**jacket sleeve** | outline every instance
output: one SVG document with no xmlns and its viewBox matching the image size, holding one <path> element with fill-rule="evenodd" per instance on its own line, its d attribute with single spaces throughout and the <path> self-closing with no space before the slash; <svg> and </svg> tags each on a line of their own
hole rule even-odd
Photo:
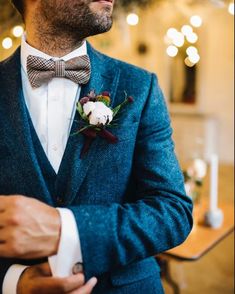
<svg viewBox="0 0 235 294">
<path fill-rule="evenodd" d="M 74 213 L 80 235 L 85 274 L 87 278 L 99 275 L 117 268 L 160 253 L 178 245 L 185 240 L 192 228 L 192 204 L 190 198 L 185 193 L 182 174 L 174 152 L 174 144 L 171 138 L 172 132 L 169 116 L 163 95 L 158 85 L 156 77 L 153 73 L 149 93 L 142 112 L 136 143 L 133 165 L 134 176 L 136 184 L 136 193 L 130 198 L 135 199 L 132 203 L 103 205 L 83 205 L 70 207 Z"/>
</svg>

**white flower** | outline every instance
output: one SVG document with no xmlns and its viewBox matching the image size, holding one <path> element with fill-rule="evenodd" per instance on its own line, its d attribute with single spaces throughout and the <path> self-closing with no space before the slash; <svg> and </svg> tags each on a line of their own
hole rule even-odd
<svg viewBox="0 0 235 294">
<path fill-rule="evenodd" d="M 83 105 L 83 110 L 86 115 L 87 115 L 95 109 L 95 103 L 90 101 L 89 101 Z"/>
<path fill-rule="evenodd" d="M 91 102 L 89 101 L 83 105 L 83 109 L 85 114 L 88 115 L 89 123 L 92 125 L 98 125 L 102 124 L 105 125 L 111 122 L 113 118 L 113 111 L 102 102 L 98 101 L 99 102 Z"/>
</svg>

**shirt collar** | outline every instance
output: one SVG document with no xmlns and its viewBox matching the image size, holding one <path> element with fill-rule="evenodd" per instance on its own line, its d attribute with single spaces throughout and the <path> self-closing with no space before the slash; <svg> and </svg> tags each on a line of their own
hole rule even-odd
<svg viewBox="0 0 235 294">
<path fill-rule="evenodd" d="M 26 41 L 26 34 L 23 34 L 21 42 L 21 65 L 26 73 L 27 71 L 27 66 L 26 68 L 27 61 L 27 57 L 30 55 L 32 55 L 46 59 L 51 59 L 55 60 L 62 59 L 65 61 L 66 61 L 72 58 L 87 54 L 87 46 L 86 41 L 78 48 L 74 50 L 66 55 L 60 58 L 51 56 L 29 45 Z"/>
</svg>

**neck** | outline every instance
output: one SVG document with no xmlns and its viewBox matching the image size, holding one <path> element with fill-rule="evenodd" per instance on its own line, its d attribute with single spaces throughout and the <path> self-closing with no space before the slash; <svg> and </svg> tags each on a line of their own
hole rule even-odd
<svg viewBox="0 0 235 294">
<path fill-rule="evenodd" d="M 39 25 L 40 26 L 32 26 L 26 27 L 27 37 L 27 43 L 33 47 L 51 56 L 56 57 L 62 57 L 76 49 L 80 47 L 84 41 L 84 39 L 78 40 L 77 37 L 70 33 L 64 33 L 60 31 L 59 32 L 49 28 L 45 28 Z"/>
</svg>

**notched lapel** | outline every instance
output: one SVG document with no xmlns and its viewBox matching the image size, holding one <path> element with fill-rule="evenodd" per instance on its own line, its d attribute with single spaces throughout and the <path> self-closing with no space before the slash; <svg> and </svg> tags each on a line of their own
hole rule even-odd
<svg viewBox="0 0 235 294">
<path fill-rule="evenodd" d="M 84 143 L 84 136 L 81 134 L 69 137 L 63 160 L 62 161 L 58 175 L 57 188 L 58 194 L 60 198 L 63 198 L 65 204 L 70 205 L 77 196 L 82 183 L 84 180 L 90 165 L 93 160 L 97 160 L 95 156 L 100 140 L 104 140 L 97 137 L 92 143 L 87 153 L 81 160 L 80 157 L 81 150 Z M 112 106 L 115 104 L 115 97 L 117 89 L 120 73 L 119 69 L 115 68 L 110 60 L 97 52 L 88 45 L 88 52 L 91 62 L 91 78 L 88 84 L 82 87 L 80 98 L 88 94 L 90 90 L 94 90 L 98 93 L 105 91 L 111 92 Z M 78 117 L 77 113 L 71 130 L 71 135 L 77 131 L 77 125 L 76 121 Z"/>
<path fill-rule="evenodd" d="M 18 48 L 14 55 L 1 64 L 1 70 L 4 75 L 2 75 L 2 84 L 1 95 L 2 99 L 0 107 L 2 107 L 2 117 L 4 124 L 4 139 L 11 153 L 16 161 L 19 162 L 19 167 L 24 179 L 24 183 L 19 183 L 19 185 L 24 186 L 28 194 L 30 194 L 25 196 L 32 196 L 49 204 L 53 205 L 49 192 L 47 188 L 37 161 L 32 142 L 30 130 L 28 122 L 27 111 L 22 91 L 20 59 L 20 48 Z"/>
</svg>

